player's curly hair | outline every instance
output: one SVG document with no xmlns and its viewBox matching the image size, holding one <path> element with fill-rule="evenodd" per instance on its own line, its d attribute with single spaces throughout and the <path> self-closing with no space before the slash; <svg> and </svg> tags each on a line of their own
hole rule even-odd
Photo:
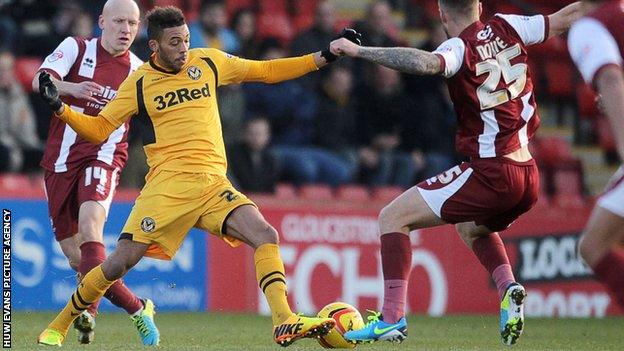
<svg viewBox="0 0 624 351">
<path fill-rule="evenodd" d="M 184 15 L 180 9 L 174 6 L 158 7 L 158 6 L 147 12 L 145 18 L 147 22 L 147 29 L 148 39 L 153 39 L 158 40 L 161 36 L 164 29 L 168 28 L 181 26 L 185 24 L 185 19 Z"/>
<path fill-rule="evenodd" d="M 446 8 L 454 10 L 457 12 L 461 12 L 462 13 L 467 11 L 479 1 L 480 0 L 439 0 L 441 6 L 443 6 Z"/>
</svg>

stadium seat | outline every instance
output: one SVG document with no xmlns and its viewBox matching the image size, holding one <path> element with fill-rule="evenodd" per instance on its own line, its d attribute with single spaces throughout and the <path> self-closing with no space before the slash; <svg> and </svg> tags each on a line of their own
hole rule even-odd
<svg viewBox="0 0 624 351">
<path fill-rule="evenodd" d="M 568 208 L 572 207 L 576 208 L 585 206 L 585 202 L 583 196 L 582 174 L 573 170 L 560 170 L 555 172 L 554 177 L 554 181 L 555 193 L 552 200 L 553 204 L 560 207 Z"/>
<path fill-rule="evenodd" d="M 524 11 L 517 6 L 513 4 L 505 3 L 501 3 L 496 5 L 496 9 L 494 10 L 498 13 L 507 14 L 524 14 Z"/>
<path fill-rule="evenodd" d="M 535 157 L 540 164 L 554 165 L 563 161 L 568 161 L 576 159 L 572 152 L 570 144 L 566 139 L 559 137 L 550 137 L 546 138 L 539 138 L 534 141 L 532 148 Z"/>
<path fill-rule="evenodd" d="M 280 183 L 276 185 L 275 190 L 275 197 L 279 199 L 296 199 L 297 197 L 297 192 L 295 186 L 289 183 Z"/>
<path fill-rule="evenodd" d="M 555 61 L 559 60 L 564 60 L 569 62 L 569 55 L 567 47 L 567 43 L 565 39 L 559 36 L 556 36 L 551 38 L 539 46 L 543 51 L 542 53 L 544 57 Z"/>
<path fill-rule="evenodd" d="M 41 58 L 35 57 L 17 57 L 15 63 L 15 72 L 16 78 L 23 87 L 24 91 L 28 92 L 32 92 L 32 81 L 42 62 Z"/>
<path fill-rule="evenodd" d="M 606 117 L 596 119 L 596 128 L 598 139 L 599 144 L 602 149 L 606 151 L 616 151 L 616 143 L 612 128 L 610 123 Z"/>
<path fill-rule="evenodd" d="M 287 42 L 291 40 L 294 34 L 294 32 L 288 14 L 280 14 L 262 13 L 257 18 L 258 37 L 262 39 L 270 37 L 274 37 L 283 41 Z"/>
<path fill-rule="evenodd" d="M 311 16 L 313 17 L 315 13 L 317 5 L 317 1 L 315 0 L 308 0 L 304 1 L 295 1 L 294 4 L 294 12 L 298 15 L 306 15 Z"/>
<path fill-rule="evenodd" d="M 226 9 L 229 18 L 240 9 L 247 8 L 253 9 L 255 6 L 255 0 L 227 0 L 226 3 Z"/>
<path fill-rule="evenodd" d="M 438 20 L 439 18 L 439 11 L 438 2 L 434 0 L 425 0 L 421 5 L 427 17 L 434 20 Z M 419 3 L 419 1 L 414 1 L 415 3 Z"/>
<path fill-rule="evenodd" d="M 331 187 L 327 185 L 317 184 L 308 184 L 300 186 L 299 191 L 300 198 L 311 200 L 328 200 L 333 199 L 333 195 Z"/>
<path fill-rule="evenodd" d="M 568 97 L 573 96 L 575 92 L 574 71 L 570 63 L 566 61 L 548 60 L 545 65 L 545 74 L 548 80 L 547 93 L 554 97 Z"/>
<path fill-rule="evenodd" d="M 577 97 L 578 112 L 580 117 L 587 118 L 592 118 L 598 116 L 600 113 L 597 102 L 597 95 L 591 86 L 587 84 L 582 84 L 577 87 L 576 95 Z"/>
<path fill-rule="evenodd" d="M 304 14 L 300 14 L 293 18 L 293 24 L 295 28 L 294 28 L 297 33 L 302 32 L 310 28 L 314 23 L 314 15 Z"/>
<path fill-rule="evenodd" d="M 22 174 L 6 173 L 0 175 L 0 193 L 2 197 L 29 198 L 42 198 L 44 195 L 43 177 L 41 176 L 30 177 Z"/>
<path fill-rule="evenodd" d="M 338 199 L 342 200 L 357 201 L 368 201 L 370 198 L 370 194 L 368 188 L 358 185 L 346 185 L 337 189 L 336 195 Z"/>
<path fill-rule="evenodd" d="M 403 193 L 405 191 L 401 187 L 389 186 L 383 186 L 374 188 L 372 192 L 373 198 L 375 200 L 387 203 L 391 201 Z"/>
<path fill-rule="evenodd" d="M 353 26 L 353 20 L 350 18 L 346 18 L 338 17 L 334 26 L 334 27 L 337 33 L 338 32 L 342 31 L 342 29 L 347 28 L 349 28 Z"/>
<path fill-rule="evenodd" d="M 261 13 L 274 14 L 288 14 L 288 5 L 287 0 L 263 0 L 259 2 L 259 9 Z"/>
<path fill-rule="evenodd" d="M 569 209 L 572 208 L 576 209 L 586 207 L 586 201 L 580 195 L 574 194 L 561 193 L 559 194 L 555 194 L 552 199 L 551 204 L 552 205 L 557 207 Z"/>
</svg>

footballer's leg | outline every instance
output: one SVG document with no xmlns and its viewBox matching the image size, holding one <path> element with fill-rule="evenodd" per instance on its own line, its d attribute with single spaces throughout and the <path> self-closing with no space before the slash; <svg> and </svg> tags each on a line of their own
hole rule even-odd
<svg viewBox="0 0 624 351">
<path fill-rule="evenodd" d="M 384 300 L 381 314 L 373 314 L 364 328 L 356 331 L 350 331 L 345 334 L 346 339 L 355 342 L 366 342 L 382 340 L 396 342 L 402 342 L 407 336 L 407 324 L 404 316 L 407 296 L 408 282 L 411 270 L 412 252 L 409 231 L 414 229 L 430 227 L 444 224 L 446 223 L 432 211 L 421 195 L 417 187 L 413 187 L 402 194 L 381 210 L 378 221 L 380 230 L 382 268 L 384 277 Z"/>
<path fill-rule="evenodd" d="M 233 210 L 227 218 L 225 228 L 227 235 L 245 242 L 255 249 L 254 257 L 257 280 L 260 288 L 264 293 L 272 313 L 274 341 L 282 346 L 287 346 L 300 338 L 311 337 L 316 337 L 327 334 L 333 327 L 335 322 L 330 318 L 318 318 L 306 317 L 294 314 L 288 305 L 284 266 L 280 256 L 277 231 L 266 221 L 256 207 L 252 205 L 242 205 Z"/>
<path fill-rule="evenodd" d="M 91 270 L 88 274 L 84 276 L 77 289 L 70 299 L 65 307 L 40 335 L 37 341 L 41 344 L 57 346 L 61 346 L 73 321 L 94 302 L 101 298 L 105 292 L 116 280 L 120 278 L 142 258 L 148 248 L 147 244 L 140 243 L 122 239 L 119 242 L 114 252 L 100 265 Z"/>
<path fill-rule="evenodd" d="M 603 197 L 595 209 L 581 238 L 579 245 L 579 250 L 581 255 L 585 261 L 592 269 L 601 282 L 607 286 L 617 299 L 618 303 L 624 308 L 624 249 L 618 245 L 624 243 L 624 231 L 621 230 L 624 226 L 624 211 L 622 212 L 623 216 L 619 216 L 616 207 L 607 209 L 600 206 L 605 204 Z M 617 204 L 622 208 L 621 202 Z"/>
<path fill-rule="evenodd" d="M 86 201 L 81 204 L 79 212 L 78 228 L 81 241 L 80 247 L 80 257 L 79 272 L 83 277 L 92 269 L 105 261 L 105 248 L 103 242 L 103 229 L 107 214 L 106 212 L 107 208 L 99 202 L 95 201 Z M 133 317 L 141 312 L 143 305 L 139 298 L 126 287 L 120 278 L 105 292 L 104 296 L 111 301 L 114 305 L 123 309 Z M 93 340 L 94 334 L 95 321 L 94 317 L 97 316 L 98 301 L 93 304 L 74 321 L 74 327 L 78 333 L 78 339 L 80 343 L 87 344 Z"/>
<path fill-rule="evenodd" d="M 516 282 L 504 245 L 498 233 L 494 232 L 484 225 L 478 225 L 473 222 L 455 224 L 457 231 L 462 239 L 475 255 L 494 280 L 501 300 L 500 309 L 500 330 L 502 342 L 507 345 L 514 345 L 524 330 L 524 313 L 523 304 L 527 295 L 524 287 Z"/>
<path fill-rule="evenodd" d="M 78 228 L 80 243 L 80 254 L 79 273 L 83 276 L 95 267 L 104 262 L 106 256 L 103 235 L 104 226 L 115 190 L 118 184 L 118 178 L 119 169 L 96 160 L 83 170 L 77 185 L 78 189 L 78 200 L 80 204 L 78 212 Z M 137 296 L 126 287 L 120 278 L 107 290 L 104 296 L 111 301 L 114 305 L 123 309 L 132 316 L 139 314 L 144 306 Z M 94 336 L 95 318 L 100 300 L 93 304 L 80 316 L 73 322 L 78 334 L 79 343 L 90 343 Z"/>
<path fill-rule="evenodd" d="M 75 235 L 71 236 L 58 242 L 61 249 L 63 253 L 66 257 L 70 266 L 74 271 L 78 272 L 79 265 L 80 261 L 80 251 L 78 248 L 78 237 Z"/>
</svg>

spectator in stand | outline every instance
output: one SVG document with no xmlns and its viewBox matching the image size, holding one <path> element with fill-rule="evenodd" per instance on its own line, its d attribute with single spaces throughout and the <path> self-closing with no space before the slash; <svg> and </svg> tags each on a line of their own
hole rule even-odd
<svg viewBox="0 0 624 351">
<path fill-rule="evenodd" d="M 239 142 L 245 116 L 246 108 L 245 95 L 242 88 L 238 83 L 219 87 L 217 97 L 219 105 L 224 142 L 230 144 Z M 250 59 L 258 59 L 258 46 L 255 40 L 255 14 L 249 9 L 241 9 L 233 16 L 231 27 L 234 31 L 240 44 L 240 48 L 237 54 L 238 56 Z"/>
<path fill-rule="evenodd" d="M 396 185 L 404 187 L 412 186 L 417 171 L 421 171 L 425 167 L 423 159 L 413 159 L 409 153 L 400 150 L 399 147 L 402 143 L 403 127 L 405 119 L 412 118 L 417 114 L 417 109 L 410 99 L 403 92 L 399 72 L 380 66 L 374 66 L 371 84 L 364 86 L 359 92 L 358 125 L 360 141 L 363 146 L 359 152 L 362 161 L 360 176 L 361 181 L 374 185 Z"/>
<path fill-rule="evenodd" d="M 309 144 L 311 140 L 315 110 L 315 99 L 301 84 L 295 81 L 286 81 L 276 84 L 250 83 L 244 85 L 243 89 L 245 93 L 247 112 L 247 116 L 263 115 L 267 117 L 271 125 L 274 143 L 291 145 L 298 144 Z M 285 57 L 285 50 L 276 38 L 267 38 L 260 44 L 260 60 L 267 60 Z"/>
<path fill-rule="evenodd" d="M 363 39 L 363 45 L 367 46 L 390 47 L 399 46 L 399 42 L 391 34 L 394 30 L 394 26 L 392 16 L 392 8 L 389 2 L 384 0 L 375 0 L 368 5 L 365 19 L 355 23 L 354 27 L 358 32 L 362 33 Z M 369 83 L 364 80 L 374 70 L 375 64 L 362 60 L 355 60 L 353 67 L 356 80 L 356 87 Z"/>
<path fill-rule="evenodd" d="M 324 45 L 336 35 L 335 26 L 336 22 L 335 13 L 336 9 L 332 2 L 327 0 L 321 0 L 317 4 L 313 26 L 309 29 L 299 34 L 293 41 L 291 45 L 291 51 L 293 55 L 301 55 L 311 51 L 323 49 Z M 328 71 L 322 71 L 302 77 L 298 80 L 305 85 L 309 89 L 320 90 L 321 81 L 323 76 L 327 75 Z"/>
<path fill-rule="evenodd" d="M 329 152 L 312 145 L 313 144 L 316 109 L 316 98 L 313 92 L 308 90 L 298 81 L 286 81 L 276 84 L 251 83 L 244 85 L 244 89 L 248 116 L 263 115 L 269 120 L 273 134 L 274 148 L 279 164 L 283 166 L 283 174 L 289 180 L 299 184 L 304 183 L 323 183 L 335 186 L 351 181 L 351 169 L 347 162 Z M 267 38 L 261 45 L 261 60 L 267 60 L 285 57 L 286 52 L 277 39 Z"/>
<path fill-rule="evenodd" d="M 350 70 L 345 64 L 332 66 L 323 80 L 317 106 L 318 110 L 315 122 L 315 145 L 328 151 L 345 161 L 350 169 L 349 173 L 355 176 L 358 166 L 357 139 L 355 134 L 356 126 L 356 106 L 352 96 L 353 88 L 353 76 Z"/>
<path fill-rule="evenodd" d="M 278 174 L 278 169 L 275 157 L 268 147 L 271 136 L 270 126 L 266 118 L 262 117 L 253 117 L 245 122 L 244 133 L 243 140 L 232 145 L 227 149 L 228 165 L 229 169 L 228 173 L 228 177 L 236 187 L 246 192 L 265 193 L 273 193 L 277 182 Z"/>
<path fill-rule="evenodd" d="M 439 76 L 428 76 L 403 74 L 402 78 L 405 83 L 405 93 L 418 109 L 418 113 L 413 116 L 406 116 L 407 120 L 403 122 L 404 130 L 402 148 L 411 152 L 415 160 L 422 160 L 426 166 L 417 177 L 419 179 L 431 177 L 449 168 L 460 161 L 454 147 L 454 137 L 457 123 L 449 93 L 443 78 Z M 423 46 L 424 50 L 433 51 L 448 38 L 441 24 L 437 23 L 430 28 L 430 40 Z"/>
<path fill-rule="evenodd" d="M 358 32 L 362 33 L 364 45 L 371 46 L 393 47 L 398 45 L 398 41 L 392 36 L 393 30 L 392 9 L 388 1 L 382 0 L 374 1 L 369 5 L 366 13 L 366 17 L 364 21 L 360 21 L 355 24 L 355 28 Z"/>
<path fill-rule="evenodd" d="M 258 47 L 255 39 L 256 27 L 256 18 L 254 13 L 251 9 L 245 8 L 236 12 L 231 21 L 231 27 L 234 31 L 236 35 L 240 45 L 238 53 L 238 56 L 250 59 L 254 59 L 258 58 Z"/>
<path fill-rule="evenodd" d="M 203 3 L 200 10 L 199 20 L 194 22 L 189 25 L 190 37 L 190 48 L 204 48 L 202 47 L 215 48 L 233 54 L 237 54 L 240 47 L 239 43 L 234 32 L 226 27 L 227 22 L 225 6 L 224 2 L 220 0 L 210 0 Z"/>
<path fill-rule="evenodd" d="M 93 32 L 94 24 L 95 22 L 89 13 L 85 11 L 79 11 L 73 19 L 70 26 L 70 36 L 83 37 L 93 37 Z"/>
<path fill-rule="evenodd" d="M 18 31 L 17 26 L 13 18 L 2 13 L 0 13 L 0 50 L 14 51 L 16 47 L 17 31 Z"/>
<path fill-rule="evenodd" d="M 70 0 L 68 1 L 63 1 L 61 2 L 58 10 L 55 15 L 52 19 L 52 23 L 54 32 L 58 37 L 63 37 L 71 36 L 73 31 L 76 20 L 80 15 L 85 13 L 79 2 L 74 0 Z"/>
<path fill-rule="evenodd" d="M 35 119 L 29 104 L 28 99 L 21 86 L 14 75 L 14 64 L 15 60 L 13 54 L 4 50 L 0 55 L 0 172 L 29 172 L 38 170 L 38 165 L 43 153 L 43 147 L 36 133 Z"/>
<path fill-rule="evenodd" d="M 70 35 L 74 20 L 83 10 L 79 3 L 74 0 L 61 1 L 63 2 L 47 1 L 36 1 L 30 2 L 22 1 L 22 4 L 15 6 L 15 18 L 21 21 L 18 31 L 19 41 L 17 44 L 17 51 L 21 55 L 44 57 L 54 50 L 58 42 Z"/>
</svg>

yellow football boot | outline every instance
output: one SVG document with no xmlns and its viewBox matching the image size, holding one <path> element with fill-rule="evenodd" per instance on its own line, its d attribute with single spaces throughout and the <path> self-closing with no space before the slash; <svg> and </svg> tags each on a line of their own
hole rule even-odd
<svg viewBox="0 0 624 351">
<path fill-rule="evenodd" d="M 62 342 L 64 341 L 65 336 L 63 335 L 59 332 L 55 330 L 47 328 L 39 335 L 38 339 L 38 343 L 43 345 L 54 346 L 62 346 Z"/>
<path fill-rule="evenodd" d="M 288 346 L 297 340 L 303 338 L 317 338 L 328 333 L 335 325 L 334 319 L 330 318 L 305 317 L 300 315 L 293 314 L 280 324 L 274 327 L 273 331 L 274 337 L 274 341 L 278 344 L 284 347 Z"/>
</svg>

